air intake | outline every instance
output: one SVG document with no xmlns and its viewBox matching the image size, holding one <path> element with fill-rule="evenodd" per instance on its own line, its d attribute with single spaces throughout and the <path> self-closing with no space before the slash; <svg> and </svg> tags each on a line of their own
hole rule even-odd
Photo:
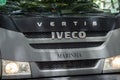
<svg viewBox="0 0 120 80">
<path fill-rule="evenodd" d="M 80 60 L 76 61 L 77 60 L 73 61 L 63 61 L 49 62 L 37 62 L 36 64 L 39 66 L 40 70 L 51 70 L 64 69 L 72 69 L 85 68 L 90 68 L 95 66 L 99 60 Z"/>
</svg>

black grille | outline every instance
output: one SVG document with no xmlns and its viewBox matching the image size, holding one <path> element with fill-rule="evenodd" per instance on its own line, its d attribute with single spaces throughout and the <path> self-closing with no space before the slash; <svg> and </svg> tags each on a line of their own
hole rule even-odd
<svg viewBox="0 0 120 80">
<path fill-rule="evenodd" d="M 49 70 L 62 69 L 74 69 L 78 68 L 76 69 L 81 68 L 87 68 L 94 67 L 99 60 L 80 60 L 76 61 L 63 61 L 49 62 L 37 62 L 36 64 L 39 66 L 40 70 Z"/>
<path fill-rule="evenodd" d="M 23 34 L 28 38 L 51 38 L 52 36 L 51 37 L 51 32 L 27 32 Z M 88 31 L 87 32 L 86 31 L 87 37 L 92 37 L 103 36 L 107 36 L 105 35 L 109 32 L 107 31 L 94 31 L 90 32 Z"/>
<path fill-rule="evenodd" d="M 97 47 L 103 44 L 103 42 L 81 42 L 79 43 L 56 43 L 42 44 L 30 44 L 30 46 L 36 49 L 66 49 L 79 48 L 86 48 L 93 47 Z"/>
</svg>

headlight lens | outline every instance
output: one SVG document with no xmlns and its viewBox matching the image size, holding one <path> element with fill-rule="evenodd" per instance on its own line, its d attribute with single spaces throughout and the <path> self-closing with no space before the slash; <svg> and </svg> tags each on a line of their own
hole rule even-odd
<svg viewBox="0 0 120 80">
<path fill-rule="evenodd" d="M 118 56 L 114 57 L 105 59 L 104 70 L 103 68 L 104 72 L 107 71 L 118 72 L 116 71 L 120 70 L 120 56 Z"/>
<path fill-rule="evenodd" d="M 2 60 L 3 70 L 2 68 L 3 72 L 3 76 L 17 75 L 31 75 L 31 73 L 30 66 L 28 62 L 18 62 L 14 61 Z"/>
</svg>

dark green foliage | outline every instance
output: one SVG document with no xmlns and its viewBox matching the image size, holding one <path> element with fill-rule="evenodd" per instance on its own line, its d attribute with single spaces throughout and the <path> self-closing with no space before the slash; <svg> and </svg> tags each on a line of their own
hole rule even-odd
<svg viewBox="0 0 120 80">
<path fill-rule="evenodd" d="M 101 12 L 101 11 L 97 9 L 99 8 L 95 3 L 94 5 L 93 0 L 89 1 L 91 0 L 9 0 L 5 6 L 1 6 L 0 8 L 0 12 L 11 13 L 14 11 L 18 11 L 19 10 L 21 12 L 33 12 L 31 13 L 35 12 L 39 13 L 44 12 L 51 12 L 49 13 L 53 12 L 56 13 L 54 12 L 58 12 L 62 14 L 63 12 L 63 14 L 66 13 L 73 13 L 88 12 Z"/>
</svg>

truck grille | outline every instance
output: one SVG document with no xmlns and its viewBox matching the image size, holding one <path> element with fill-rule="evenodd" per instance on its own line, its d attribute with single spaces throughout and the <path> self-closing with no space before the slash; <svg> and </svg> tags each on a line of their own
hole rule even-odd
<svg viewBox="0 0 120 80">
<path fill-rule="evenodd" d="M 74 69 L 78 68 L 76 69 L 81 68 L 90 68 L 95 66 L 99 60 L 95 59 L 97 60 L 80 60 L 76 61 L 78 60 L 70 61 L 63 61 L 49 62 L 37 62 L 36 64 L 39 66 L 40 70 L 50 70 L 63 69 Z"/>
<path fill-rule="evenodd" d="M 78 39 L 54 39 L 56 40 L 51 39 L 51 32 L 38 32 L 40 33 L 36 32 L 28 32 L 24 33 L 25 36 L 29 41 L 30 46 L 35 49 L 66 49 L 81 48 L 86 48 L 93 47 L 97 47 L 103 44 L 105 40 L 105 36 L 106 36 L 108 32 L 106 31 L 95 31 L 97 32 L 93 31 L 95 32 L 86 32 L 88 39 L 80 39 L 82 40 Z"/>
<path fill-rule="evenodd" d="M 24 35 L 28 38 L 51 38 L 51 32 L 28 32 L 24 33 Z M 89 32 L 90 31 L 86 32 L 88 38 L 89 37 L 93 37 L 102 36 L 107 36 L 105 35 L 109 32 L 107 31 L 97 31 Z"/>
</svg>

